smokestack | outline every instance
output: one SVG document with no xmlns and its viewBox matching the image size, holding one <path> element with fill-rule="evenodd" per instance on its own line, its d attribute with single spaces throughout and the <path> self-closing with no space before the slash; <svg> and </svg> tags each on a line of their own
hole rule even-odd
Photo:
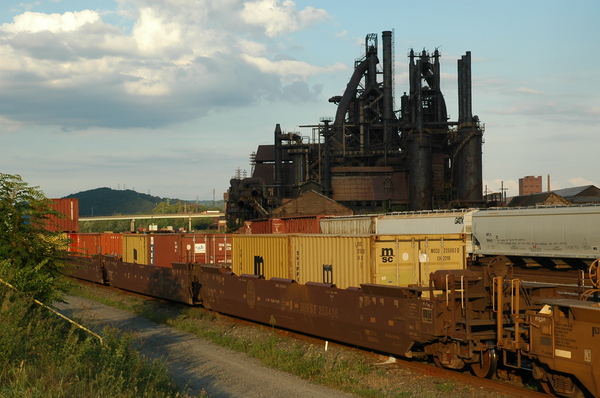
<svg viewBox="0 0 600 398">
<path fill-rule="evenodd" d="M 385 125 L 386 123 L 385 130 L 384 144 L 387 152 L 388 147 L 388 143 L 391 138 L 391 124 L 393 121 L 393 64 L 392 31 L 382 31 L 383 47 L 383 118 Z"/>
<path fill-rule="evenodd" d="M 274 155 L 275 159 L 274 170 L 274 174 L 275 196 L 281 200 L 283 196 L 283 192 L 282 188 L 283 182 L 283 178 L 282 149 L 282 142 L 283 135 L 281 129 L 280 124 L 276 124 L 276 127 L 274 133 Z"/>
<path fill-rule="evenodd" d="M 551 190 L 550 178 L 550 174 L 548 174 L 547 177 L 547 191 L 550 192 Z"/>
<path fill-rule="evenodd" d="M 471 122 L 472 118 L 472 110 L 471 65 L 471 52 L 467 50 L 467 53 L 458 60 L 458 87 L 459 123 Z"/>
</svg>

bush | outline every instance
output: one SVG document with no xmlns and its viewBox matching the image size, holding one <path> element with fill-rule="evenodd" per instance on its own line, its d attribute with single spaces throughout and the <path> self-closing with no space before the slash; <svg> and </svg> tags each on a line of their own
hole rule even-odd
<svg viewBox="0 0 600 398">
<path fill-rule="evenodd" d="M 66 290 L 66 285 L 60 272 L 64 265 L 62 259 L 66 253 L 66 239 L 61 232 L 50 232 L 44 228 L 49 221 L 51 216 L 60 217 L 59 213 L 53 210 L 52 203 L 37 187 L 29 187 L 20 177 L 0 173 L 0 278 L 16 287 L 20 291 L 24 292 L 43 302 L 52 302 L 62 297 Z"/>
<path fill-rule="evenodd" d="M 164 365 L 158 361 L 147 362 L 135 351 L 130 348 L 132 337 L 114 330 L 105 330 L 103 344 L 95 337 L 71 325 L 61 318 L 56 317 L 45 308 L 34 304 L 26 296 L 0 286 L 0 316 L 3 321 L 0 325 L 0 397 L 8 397 L 118 397 L 180 397 Z"/>
</svg>

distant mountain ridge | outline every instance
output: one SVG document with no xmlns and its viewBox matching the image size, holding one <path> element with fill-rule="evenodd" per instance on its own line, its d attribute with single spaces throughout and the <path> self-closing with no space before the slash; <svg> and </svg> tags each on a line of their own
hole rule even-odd
<svg viewBox="0 0 600 398">
<path fill-rule="evenodd" d="M 151 214 L 158 205 L 163 202 L 169 202 L 173 204 L 179 202 L 186 203 L 196 203 L 184 200 L 169 198 L 163 198 L 149 195 L 131 190 L 115 190 L 107 187 L 103 187 L 71 194 L 64 198 L 77 198 L 79 201 L 79 217 L 103 216 L 120 215 L 143 214 Z M 208 207 L 213 205 L 213 201 L 205 201 L 201 204 L 209 203 Z"/>
</svg>

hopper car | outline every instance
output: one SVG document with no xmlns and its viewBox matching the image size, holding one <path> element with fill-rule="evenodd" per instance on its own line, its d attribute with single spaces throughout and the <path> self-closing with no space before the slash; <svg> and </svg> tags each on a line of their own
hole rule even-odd
<svg viewBox="0 0 600 398">
<path fill-rule="evenodd" d="M 270 234 L 263 237 L 227 235 L 221 238 L 232 244 L 228 263 L 203 264 L 185 250 L 168 265 L 124 261 L 123 255 L 98 252 L 87 256 L 71 256 L 69 262 L 79 266 L 71 268 L 72 276 L 152 296 L 207 308 L 219 312 L 405 358 L 429 355 L 438 366 L 454 369 L 468 368 L 479 377 L 491 377 L 499 367 L 530 370 L 548 394 L 574 398 L 589 396 L 600 397 L 600 284 L 598 280 L 599 206 L 580 206 L 567 208 L 479 210 L 453 214 L 464 224 L 444 222 L 449 231 L 440 227 L 429 236 L 415 223 L 412 228 L 419 233 L 390 235 L 373 233 L 358 236 L 317 234 Z M 552 264 L 556 267 L 572 266 L 586 269 L 587 283 L 570 290 L 561 285 L 526 281 L 514 276 L 514 264 Z M 413 268 L 414 264 L 423 264 L 445 248 L 453 239 L 460 259 L 465 258 L 477 266 L 438 264 L 430 268 Z M 383 251 L 395 256 L 393 264 L 374 263 Z M 410 250 L 414 251 L 408 267 L 395 267 Z M 348 251 L 354 255 L 337 264 L 334 258 Z M 385 220 L 409 215 L 376 216 L 376 223 Z M 251 252 L 263 243 L 262 255 Z M 343 276 L 343 263 L 348 265 L 347 276 Z M 246 262 L 233 265 L 247 254 Z M 368 272 L 355 273 L 363 265 Z M 280 256 L 267 257 L 280 249 Z M 414 279 L 415 269 L 420 270 L 419 278 Z"/>
</svg>

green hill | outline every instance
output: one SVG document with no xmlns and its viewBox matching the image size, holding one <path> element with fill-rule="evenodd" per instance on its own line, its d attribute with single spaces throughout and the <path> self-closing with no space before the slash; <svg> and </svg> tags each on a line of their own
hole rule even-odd
<svg viewBox="0 0 600 398">
<path fill-rule="evenodd" d="M 170 198 L 163 198 L 149 195 L 130 190 L 114 190 L 110 188 L 104 187 L 76 193 L 67 196 L 64 198 L 75 198 L 79 199 L 79 216 L 82 217 L 119 215 L 150 214 L 157 212 L 164 213 L 175 213 L 213 209 L 215 205 L 221 209 L 223 205 L 223 201 L 206 201 L 194 202 Z M 160 205 L 159 209 L 155 208 Z"/>
<path fill-rule="evenodd" d="M 168 200 L 161 198 L 129 190 L 114 190 L 110 188 L 104 187 L 76 193 L 67 196 L 64 198 L 75 198 L 79 199 L 79 211 L 80 217 L 101 216 L 105 216 L 123 214 L 145 214 L 152 213 L 153 209 L 161 202 Z"/>
</svg>

